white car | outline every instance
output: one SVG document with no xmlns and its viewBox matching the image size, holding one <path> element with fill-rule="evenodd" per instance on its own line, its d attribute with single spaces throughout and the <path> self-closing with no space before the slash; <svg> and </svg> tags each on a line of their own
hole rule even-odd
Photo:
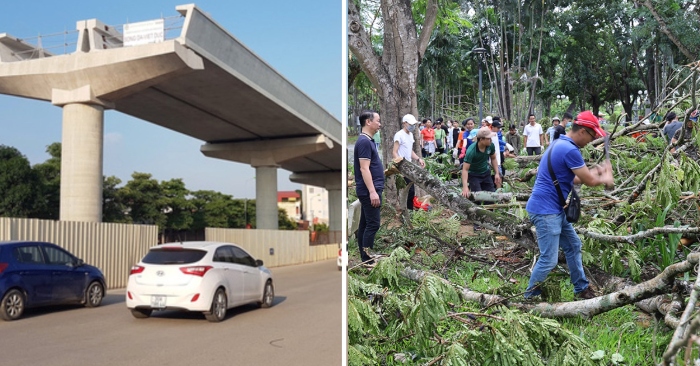
<svg viewBox="0 0 700 366">
<path fill-rule="evenodd" d="M 214 242 L 184 242 L 180 243 L 169 243 L 152 247 L 143 259 L 131 269 L 126 290 L 126 305 L 135 318 L 148 318 L 154 310 L 179 310 L 203 312 L 208 321 L 218 322 L 224 319 L 228 309 L 245 304 L 256 303 L 261 307 L 270 307 L 274 299 L 274 286 L 271 272 L 264 266 L 261 260 L 256 260 L 236 244 Z"/>
</svg>

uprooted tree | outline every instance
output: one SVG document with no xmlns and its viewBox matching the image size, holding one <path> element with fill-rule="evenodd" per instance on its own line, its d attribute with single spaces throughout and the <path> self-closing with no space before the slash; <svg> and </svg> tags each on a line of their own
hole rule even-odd
<svg viewBox="0 0 700 366">
<path fill-rule="evenodd" d="M 685 273 L 697 276 L 699 255 L 684 245 L 695 242 L 700 231 L 700 167 L 697 163 L 700 129 L 682 130 L 680 140 L 669 145 L 661 133 L 663 122 L 644 124 L 640 122 L 623 128 L 613 127 L 610 145 L 611 160 L 616 178 L 616 188 L 610 192 L 600 188 L 580 187 L 584 218 L 574 227 L 585 241 L 588 264 L 597 257 L 596 266 L 605 274 L 600 285 L 606 293 L 596 299 L 562 303 L 522 304 L 507 297 L 461 289 L 460 295 L 487 308 L 496 304 L 535 313 L 542 317 L 589 317 L 624 305 L 633 304 L 643 311 L 660 314 L 667 326 L 677 329 L 664 356 L 664 363 L 669 363 L 677 351 L 700 326 L 700 322 L 692 321 L 700 283 L 690 283 L 678 280 L 678 276 Z M 444 207 L 530 250 L 537 248 L 536 233 L 523 213 L 523 196 L 527 197 L 530 187 L 523 182 L 532 179 L 538 158 L 520 157 L 510 164 L 521 167 L 507 177 L 512 193 L 507 204 L 480 206 L 460 195 L 461 181 L 447 182 L 412 163 L 401 159 L 395 160 L 386 173 L 403 175 L 427 192 Z M 692 91 L 681 98 L 695 109 L 697 105 L 695 100 L 698 65 L 692 65 L 685 69 L 687 78 L 680 83 Z M 581 151 L 591 166 L 603 159 L 601 138 Z M 406 266 L 401 271 L 401 275 L 416 281 L 422 281 L 427 273 Z M 633 279 L 617 277 L 623 273 L 629 273 Z M 647 265 L 654 261 L 656 272 Z M 459 254 L 460 248 L 454 247 L 455 254 Z"/>
<path fill-rule="evenodd" d="M 499 324 L 512 316 L 535 314 L 540 318 L 591 317 L 631 303 L 647 313 L 657 314 L 675 332 L 664 355 L 663 364 L 669 364 L 677 353 L 700 328 L 700 321 L 694 319 L 700 282 L 679 280 L 683 273 L 696 278 L 700 259 L 695 242 L 700 229 L 700 167 L 697 163 L 700 129 L 682 132 L 680 140 L 670 146 L 661 134 L 664 122 L 640 123 L 624 127 L 611 126 L 610 153 L 616 184 L 614 190 L 580 187 L 584 215 L 575 228 L 584 241 L 584 263 L 597 274 L 595 282 L 602 295 L 594 299 L 570 302 L 550 301 L 538 304 L 522 303 L 521 296 L 478 292 L 449 281 L 444 274 L 451 261 L 461 258 L 472 259 L 459 243 L 428 233 L 422 234 L 440 245 L 447 259 L 442 269 L 432 272 L 419 269 L 407 253 L 393 255 L 371 272 L 378 278 L 384 276 L 390 283 L 397 275 L 419 283 L 417 296 L 435 306 L 430 310 L 441 309 L 434 317 L 451 319 L 475 325 L 486 323 L 473 318 L 485 317 L 498 318 Z M 387 169 L 387 175 L 405 176 L 429 194 L 443 207 L 499 235 L 503 235 L 518 246 L 536 252 L 537 244 L 536 235 L 524 212 L 524 203 L 529 195 L 533 172 L 537 170 L 538 157 L 520 157 L 508 162 L 511 172 L 506 178 L 510 192 L 499 194 L 494 198 L 508 200 L 496 204 L 478 205 L 460 195 L 461 187 L 457 168 L 436 160 L 428 164 L 444 166 L 442 174 L 435 174 L 435 169 L 423 169 L 405 160 L 394 161 Z M 436 354 L 434 361 L 447 364 L 460 357 L 473 357 L 477 349 L 465 349 L 463 343 L 447 341 L 434 334 L 422 335 L 446 347 Z M 499 309 L 500 317 L 487 312 L 462 314 L 449 309 L 453 300 L 444 297 L 440 306 L 430 297 L 442 287 L 440 298 L 454 290 L 457 297 L 477 304 L 484 309 Z M 405 335 L 418 336 L 425 324 L 435 321 L 416 307 L 403 309 L 399 303 L 390 306 L 398 306 L 398 320 L 418 329 Z M 678 109 L 681 102 L 694 108 L 698 67 L 692 65 L 675 77 L 686 77 L 679 83 L 691 91 L 670 107 Z M 591 166 L 604 158 L 602 140 L 594 142 L 581 151 Z M 568 344 L 571 353 L 582 352 L 573 336 L 542 328 L 552 338 L 562 337 L 558 344 Z M 372 294 L 373 301 L 386 297 L 386 290 L 353 282 L 349 285 L 359 287 L 353 291 Z M 351 300 L 352 315 L 362 320 L 370 311 L 367 304 Z M 535 347 L 536 352 L 545 352 L 528 342 L 537 342 L 535 335 L 529 334 L 533 339 L 514 348 Z M 367 350 L 352 348 L 359 360 L 367 355 Z M 534 321 L 546 328 L 542 320 L 534 320 L 528 316 L 520 322 Z M 397 178 L 397 190 L 402 194 L 402 179 Z M 565 356 L 555 353 L 545 357 L 550 360 Z M 408 243 L 392 243 L 396 247 L 409 247 Z M 497 337 L 488 340 L 498 344 Z M 406 357 L 401 352 L 393 357 Z M 496 268 L 498 263 L 487 263 Z M 660 108 L 653 113 L 661 114 Z"/>
</svg>

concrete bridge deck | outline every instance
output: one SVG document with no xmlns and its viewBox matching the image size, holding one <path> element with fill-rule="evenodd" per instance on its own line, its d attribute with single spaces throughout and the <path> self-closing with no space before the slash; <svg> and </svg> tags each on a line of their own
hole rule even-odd
<svg viewBox="0 0 700 366">
<path fill-rule="evenodd" d="M 9 35 L 0 33 L 0 93 L 49 101 L 64 108 L 61 204 L 61 220 L 101 221 L 102 137 L 104 109 L 114 109 L 135 117 L 202 140 L 201 152 L 206 156 L 249 164 L 256 168 L 256 197 L 260 214 L 258 223 L 269 229 L 276 229 L 276 168 L 292 171 L 291 181 L 324 187 L 330 191 L 331 209 L 330 225 L 332 230 L 340 230 L 342 155 L 342 124 L 193 4 L 175 8 L 185 18 L 179 38 L 125 47 L 120 33 L 95 19 L 76 22 L 79 33 L 75 53 L 52 55 L 41 50 L 27 52 L 32 47 Z"/>
</svg>

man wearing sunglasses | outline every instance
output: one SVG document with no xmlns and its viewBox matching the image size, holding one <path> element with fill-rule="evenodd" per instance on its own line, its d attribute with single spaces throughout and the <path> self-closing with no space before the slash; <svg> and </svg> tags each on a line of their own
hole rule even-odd
<svg viewBox="0 0 700 366">
<path fill-rule="evenodd" d="M 590 287 L 582 266 L 581 248 L 582 244 L 572 225 L 567 220 L 560 202 L 559 196 L 547 166 L 549 158 L 563 196 L 567 198 L 575 183 L 590 186 L 605 185 L 612 188 L 613 178 L 610 162 L 606 161 L 590 170 L 585 164 L 580 149 L 599 137 L 603 137 L 606 133 L 600 126 L 598 118 L 590 111 L 584 111 L 579 114 L 573 123 L 572 128 L 566 135 L 561 135 L 547 150 L 542 158 L 533 190 L 526 207 L 530 219 L 536 228 L 540 256 L 533 269 L 525 295 L 526 299 L 542 294 L 539 286 L 547 277 L 549 273 L 557 264 L 559 248 L 563 249 L 569 269 L 571 281 L 574 286 L 575 299 L 589 299 L 596 296 Z"/>
</svg>

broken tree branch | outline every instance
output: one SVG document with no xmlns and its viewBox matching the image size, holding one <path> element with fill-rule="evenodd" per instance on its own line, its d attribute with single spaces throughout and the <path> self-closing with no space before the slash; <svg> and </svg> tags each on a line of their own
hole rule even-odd
<svg viewBox="0 0 700 366">
<path fill-rule="evenodd" d="M 694 330 L 686 333 L 686 329 L 690 320 L 691 315 L 694 311 L 698 297 L 698 293 L 700 289 L 700 277 L 698 277 L 692 290 L 685 310 L 679 321 L 679 325 L 675 330 L 668 347 L 663 356 L 663 365 L 670 364 L 672 358 L 677 352 L 682 345 L 687 344 L 687 339 L 689 334 L 694 334 Z"/>
<path fill-rule="evenodd" d="M 460 195 L 459 191 L 446 187 L 439 179 L 420 167 L 402 158 L 398 158 L 393 161 L 395 168 L 441 203 L 445 207 L 485 228 L 505 236 L 529 249 L 535 249 L 537 241 L 531 229 L 531 223 L 527 220 L 516 220 L 512 216 L 486 210 Z"/>
<path fill-rule="evenodd" d="M 635 234 L 626 236 L 610 235 L 594 232 L 586 228 L 576 227 L 575 229 L 577 233 L 596 240 L 607 242 L 616 242 L 620 243 L 624 242 L 632 244 L 638 240 L 649 237 L 652 237 L 658 234 L 677 234 L 696 233 L 700 233 L 700 227 L 680 227 L 664 226 L 662 227 L 656 227 L 645 231 L 641 231 Z"/>
<path fill-rule="evenodd" d="M 458 288 L 465 300 L 477 302 L 482 306 L 488 307 L 491 303 L 500 302 L 505 305 L 536 313 L 541 317 L 550 318 L 591 317 L 628 304 L 634 304 L 659 295 L 672 292 L 674 281 L 677 275 L 693 270 L 700 260 L 700 253 L 691 253 L 686 260 L 668 266 L 658 275 L 650 280 L 636 285 L 629 286 L 617 291 L 591 299 L 570 302 L 556 303 L 522 304 L 513 302 L 509 303 L 503 296 L 484 294 L 461 287 L 441 278 L 445 283 Z M 401 275 L 414 281 L 421 281 L 428 273 L 424 271 L 409 268 L 405 268 L 401 271 Z M 675 313 L 672 309 L 678 305 L 672 305 L 667 313 L 674 317 Z"/>
</svg>

